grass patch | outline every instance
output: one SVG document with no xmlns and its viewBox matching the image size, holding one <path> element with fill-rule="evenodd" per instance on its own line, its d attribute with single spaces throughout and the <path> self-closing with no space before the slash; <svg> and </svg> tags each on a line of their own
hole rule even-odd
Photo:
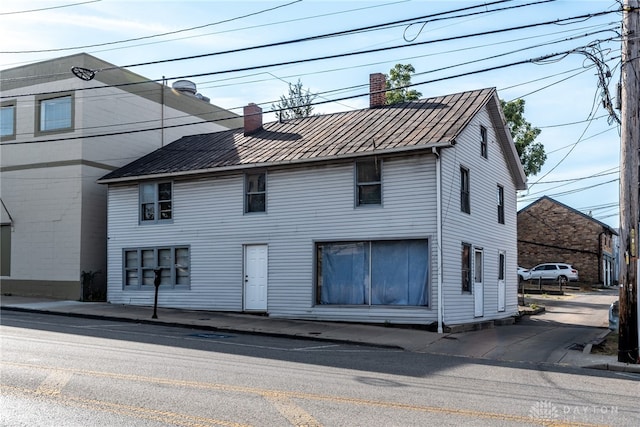
<svg viewBox="0 0 640 427">
<path fill-rule="evenodd" d="M 605 338 L 603 342 L 599 344 L 592 347 L 592 354 L 613 355 L 618 355 L 618 333 L 612 330 Z"/>
</svg>

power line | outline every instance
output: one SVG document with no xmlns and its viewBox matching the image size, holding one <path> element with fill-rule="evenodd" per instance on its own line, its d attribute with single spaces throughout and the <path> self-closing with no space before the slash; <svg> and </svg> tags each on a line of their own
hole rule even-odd
<svg viewBox="0 0 640 427">
<path fill-rule="evenodd" d="M 127 125 L 136 124 L 151 123 L 157 120 L 149 120 L 147 121 L 132 122 L 126 123 L 122 123 L 111 125 L 105 125 L 94 127 L 94 129 L 99 128 L 103 129 L 109 127 Z M 322 93 L 323 94 L 335 93 L 347 91 L 364 87 L 366 84 L 343 88 L 330 90 Z M 560 42 L 573 39 L 575 37 L 558 40 L 555 42 Z M 172 117 L 172 119 L 177 119 L 181 117 L 188 117 L 188 115 L 180 116 Z M 497 56 L 501 56 L 516 52 L 519 52 L 517 51 L 508 52 Z M 272 103 L 276 101 L 274 101 L 263 102 L 262 105 Z M 243 106 L 231 108 L 230 110 L 240 109 Z M 547 45 L 550 43 L 543 43 L 536 46 L 542 46 Z M 535 46 L 530 46 L 522 49 L 521 50 L 529 49 Z M 582 35 L 582 36 L 594 34 L 595 33 L 587 33 Z M 106 95 L 95 95 L 96 97 L 103 96 L 108 96 Z M 103 86 L 100 88 L 105 88 L 109 86 Z M 437 70 L 432 70 L 430 72 L 439 71 Z M 92 128 L 83 128 L 85 130 Z M 89 97 L 84 97 L 85 100 Z M 477 62 L 476 60 L 471 62 Z M 333 102 L 330 99 L 329 102 Z M 451 67 L 445 67 L 448 68 L 453 68 Z M 424 73 L 418 73 L 421 74 L 426 74 Z M 93 89 L 91 88 L 85 88 L 88 89 Z"/>
<path fill-rule="evenodd" d="M 88 1 L 57 6 L 35 9 L 18 11 L 8 12 L 4 12 L 0 13 L 0 16 L 11 15 L 26 13 L 38 12 L 43 11 L 63 8 L 70 7 L 87 4 L 100 2 L 103 0 L 92 0 Z"/>
<path fill-rule="evenodd" d="M 483 36 L 553 24 L 557 24 L 578 19 L 587 19 L 612 13 L 617 11 L 604 11 L 589 14 L 526 25 L 457 36 L 431 40 L 407 45 L 406 44 L 374 49 L 365 50 L 302 60 L 290 61 L 268 65 L 242 68 L 231 70 L 174 77 L 168 79 L 175 79 L 195 77 L 263 68 L 307 62 L 319 60 L 333 59 L 350 56 L 399 49 L 412 46 L 417 46 L 472 37 Z M 121 66 L 107 67 L 95 70 L 82 69 L 93 75 L 98 72 L 106 71 L 115 69 L 130 68 L 149 65 L 155 65 L 163 63 L 188 60 L 227 54 L 244 52 L 252 50 L 280 46 L 356 33 L 375 28 L 379 28 L 417 20 L 470 9 L 477 7 L 483 7 L 487 5 L 475 6 L 419 17 L 353 29 L 291 40 L 209 53 L 140 63 Z M 531 3 L 526 5 L 550 2 L 555 0 L 540 0 L 539 2 Z M 513 0 L 500 0 L 489 4 L 499 3 Z M 12 80 L 20 80 L 18 79 L 6 79 L 3 81 Z M 30 79 L 35 78 L 31 75 Z"/>
<path fill-rule="evenodd" d="M 567 18 L 539 23 L 463 35 L 432 40 L 406 45 L 407 44 L 351 52 L 310 58 L 287 61 L 276 63 L 251 66 L 188 75 L 176 76 L 167 78 L 167 80 L 181 79 L 199 77 L 254 70 L 287 65 L 306 63 L 324 60 L 344 58 L 351 56 L 367 54 L 406 48 L 448 41 L 512 31 L 546 25 L 555 24 L 561 21 L 574 20 L 578 17 Z M 0 99 L 13 98 L 38 95 L 59 93 L 60 91 L 47 92 L 24 94 L 20 94 L 9 96 L 0 96 Z M 166 79 L 147 80 L 139 82 L 135 82 L 112 85 L 112 87 L 120 87 L 134 85 L 151 82 L 157 82 Z M 250 47 L 203 55 L 205 56 L 254 49 L 259 47 Z M 94 74 L 98 72 L 114 69 L 125 68 L 128 67 L 110 67 L 98 70 L 83 70 Z M 591 17 L 611 13 L 613 12 L 600 12 L 595 14 L 581 15 Z M 566 55 L 580 52 L 576 49 L 563 53 Z M 164 62 L 185 59 L 183 58 L 176 58 L 176 59 L 160 61 L 158 62 Z M 153 63 L 142 63 L 133 66 L 144 65 L 148 65 Z M 612 38 L 598 41 L 600 42 L 613 40 Z M 95 89 L 93 88 L 81 88 L 77 90 Z M 535 62 L 530 60 L 525 61 L 526 62 Z M 539 59 L 538 61 L 542 61 L 545 59 Z M 553 57 L 560 55 L 554 54 Z"/>
<path fill-rule="evenodd" d="M 546 55 L 539 57 L 481 69 L 462 73 L 456 75 L 437 78 L 407 85 L 405 87 L 410 87 L 439 82 L 446 80 L 478 74 L 487 72 L 544 60 L 559 56 L 564 56 L 582 48 L 578 48 Z M 13 141 L 3 142 L 2 145 L 12 145 L 51 142 L 57 141 L 72 140 L 91 137 L 93 138 L 97 137 L 114 136 L 132 133 L 155 131 L 162 129 L 162 127 L 156 127 L 152 128 L 117 132 L 92 135 L 88 135 L 32 141 Z M 353 95 L 315 102 L 311 104 L 313 106 L 362 97 L 371 95 L 367 92 Z M 211 123 L 230 119 L 235 117 L 225 117 L 219 119 L 168 126 L 163 128 L 170 128 L 188 126 L 196 124 Z M 280 110 L 272 110 L 267 112 L 276 112 Z M 257 105 L 265 105 L 265 103 L 260 103 Z"/>
<path fill-rule="evenodd" d="M 167 40 L 160 40 L 149 42 L 97 50 L 92 50 L 91 53 L 103 52 L 133 48 L 138 47 L 178 41 L 209 36 L 253 29 L 266 27 L 314 19 L 360 11 L 408 2 L 412 0 L 400 0 L 387 3 L 375 4 L 370 6 L 351 9 L 335 12 L 292 19 L 261 24 L 259 25 L 248 26 L 219 31 L 193 35 L 189 36 L 172 38 Z"/>
<path fill-rule="evenodd" d="M 588 19 L 613 13 L 617 13 L 617 11 L 605 11 L 560 19 L 538 23 L 476 33 L 436 39 L 410 44 L 412 45 L 400 45 L 359 51 L 293 61 L 287 61 L 270 65 L 262 66 L 246 67 L 232 70 L 191 75 L 169 78 L 172 79 L 195 77 L 241 71 L 315 61 L 320 60 L 333 59 L 356 55 L 386 51 L 408 47 L 425 45 L 430 44 L 473 37 L 483 36 L 524 29 L 548 25 L 557 24 L 578 19 Z M 238 53 L 258 49 L 280 46 L 342 35 L 358 32 L 368 28 L 379 27 L 380 25 L 358 28 L 356 29 L 331 33 L 281 42 L 270 43 L 261 45 L 204 54 L 140 63 L 119 67 L 114 67 L 97 70 L 91 70 L 97 72 L 120 68 L 130 68 L 149 65 L 156 65 L 162 63 L 194 59 L 233 53 Z M 413 18 L 408 20 L 396 21 L 397 22 L 405 22 L 424 18 Z M 554 1 L 556 0 L 542 0 L 542 2 Z M 444 13 L 439 13 L 431 16 L 439 15 Z M 383 25 L 393 25 L 392 24 L 381 24 Z"/>
<path fill-rule="evenodd" d="M 301 0 L 295 0 L 289 3 L 251 13 L 228 19 L 202 25 L 163 33 L 124 40 L 81 46 L 47 49 L 23 51 L 2 51 L 0 54 L 21 54 L 34 53 L 57 52 L 71 50 L 75 50 L 91 48 L 142 40 L 176 34 L 195 30 L 230 22 L 268 12 L 294 4 L 303 1 Z"/>
</svg>

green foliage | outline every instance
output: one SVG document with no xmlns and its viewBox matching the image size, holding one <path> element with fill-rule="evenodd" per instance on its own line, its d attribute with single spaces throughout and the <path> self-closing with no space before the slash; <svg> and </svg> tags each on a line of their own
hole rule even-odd
<svg viewBox="0 0 640 427">
<path fill-rule="evenodd" d="M 415 72 L 415 68 L 410 64 L 396 64 L 390 71 L 389 75 L 385 75 L 386 79 L 386 104 L 390 105 L 403 102 L 415 100 L 419 99 L 423 95 L 419 92 L 410 88 L 406 87 L 411 84 L 411 75 Z"/>
<path fill-rule="evenodd" d="M 313 108 L 312 104 L 317 95 L 311 94 L 309 90 L 304 90 L 300 78 L 296 84 L 289 83 L 289 89 L 288 96 L 282 95 L 279 102 L 275 104 L 272 104 L 272 110 L 274 110 L 279 121 L 283 121 L 292 119 L 308 117 L 312 115 Z"/>
<path fill-rule="evenodd" d="M 542 130 L 532 126 L 524 117 L 525 101 L 521 99 L 516 100 L 507 102 L 501 100 L 500 102 L 509 128 L 526 175 L 528 176 L 537 174 L 541 169 L 546 160 L 546 155 L 543 144 L 534 141 Z"/>
</svg>

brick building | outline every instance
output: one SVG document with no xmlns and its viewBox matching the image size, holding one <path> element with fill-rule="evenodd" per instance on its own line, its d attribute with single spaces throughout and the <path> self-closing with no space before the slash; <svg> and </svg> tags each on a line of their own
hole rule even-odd
<svg viewBox="0 0 640 427">
<path fill-rule="evenodd" d="M 518 264 L 527 268 L 546 262 L 559 262 L 571 264 L 579 271 L 580 282 L 588 284 L 609 286 L 614 283 L 615 259 L 617 252 L 614 247 L 617 232 L 607 225 L 551 198 L 544 196 L 521 210 L 517 213 L 518 233 Z"/>
</svg>

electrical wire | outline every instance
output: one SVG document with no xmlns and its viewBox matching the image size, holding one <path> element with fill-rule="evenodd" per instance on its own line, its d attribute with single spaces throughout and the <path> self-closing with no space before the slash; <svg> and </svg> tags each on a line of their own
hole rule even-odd
<svg viewBox="0 0 640 427">
<path fill-rule="evenodd" d="M 410 87 L 439 82 L 451 79 L 479 74 L 487 72 L 535 62 L 559 56 L 563 56 L 576 50 L 582 48 L 576 48 L 568 51 L 554 53 L 535 58 L 523 60 L 462 73 L 455 75 L 437 78 L 407 85 L 404 87 Z M 39 143 L 67 140 L 73 140 L 81 138 L 111 136 L 133 133 L 152 131 L 161 129 L 161 127 L 154 128 L 117 132 L 94 135 L 88 135 L 32 141 L 7 141 L 2 143 L 2 145 L 9 145 Z M 313 106 L 362 97 L 369 96 L 369 92 L 346 96 L 333 99 L 314 102 Z M 168 127 L 180 127 L 204 123 L 202 122 L 189 123 L 176 125 Z M 213 120 L 208 120 L 205 122 L 216 122 L 226 120 L 233 117 L 227 117 Z M 280 110 L 270 110 L 271 114 Z M 265 103 L 257 103 L 257 105 L 265 105 Z"/>
<path fill-rule="evenodd" d="M 93 3 L 101 2 L 103 0 L 92 0 L 88 1 L 63 5 L 43 8 L 26 10 L 9 12 L 0 12 L 0 16 L 12 15 L 19 14 L 37 12 L 44 11 L 77 6 L 82 5 Z"/>
<path fill-rule="evenodd" d="M 373 49 L 369 49 L 300 60 L 286 61 L 274 64 L 246 67 L 222 71 L 174 77 L 169 78 L 169 80 L 203 76 L 251 70 L 323 60 L 341 58 L 356 55 L 381 52 L 449 41 L 497 34 L 507 32 L 555 24 L 571 21 L 581 18 L 590 18 L 615 13 L 614 11 L 603 11 L 588 14 L 525 25 L 456 36 L 430 40 L 411 44 L 405 44 Z M 144 62 L 122 66 L 107 67 L 95 70 L 89 70 L 94 73 L 117 69 L 154 65 L 171 62 L 205 58 L 213 56 L 244 52 L 259 49 L 281 46 L 349 34 L 355 33 L 365 29 L 393 24 L 388 23 L 320 35 L 279 42 L 270 43 L 196 55 Z M 405 22 L 423 18 L 419 17 L 393 22 Z M 21 80 L 19 78 L 0 80 L 1 81 L 10 81 Z M 442 12 L 431 16 L 439 15 L 453 12 Z"/>
<path fill-rule="evenodd" d="M 71 50 L 78 50 L 104 46 L 142 40 L 176 34 L 195 30 L 230 22 L 261 14 L 289 6 L 302 1 L 303 0 L 295 0 L 286 4 L 273 7 L 228 19 L 202 25 L 163 33 L 117 41 L 96 44 L 61 48 L 20 51 L 0 51 L 0 54 L 25 54 L 38 53 L 57 52 Z"/>
<path fill-rule="evenodd" d="M 109 52 L 110 51 L 128 49 L 138 47 L 154 45 L 165 43 L 169 43 L 178 41 L 204 37 L 254 29 L 267 27 L 320 18 L 355 12 L 394 5 L 411 1 L 412 0 L 400 0 L 387 3 L 375 4 L 370 6 L 344 10 L 342 11 L 304 17 L 299 18 L 273 22 L 250 26 L 241 27 L 225 30 L 193 35 L 189 36 L 172 38 L 167 40 L 158 40 L 150 42 L 134 44 L 126 46 L 122 46 L 105 49 L 92 50 L 91 53 Z"/>
</svg>

